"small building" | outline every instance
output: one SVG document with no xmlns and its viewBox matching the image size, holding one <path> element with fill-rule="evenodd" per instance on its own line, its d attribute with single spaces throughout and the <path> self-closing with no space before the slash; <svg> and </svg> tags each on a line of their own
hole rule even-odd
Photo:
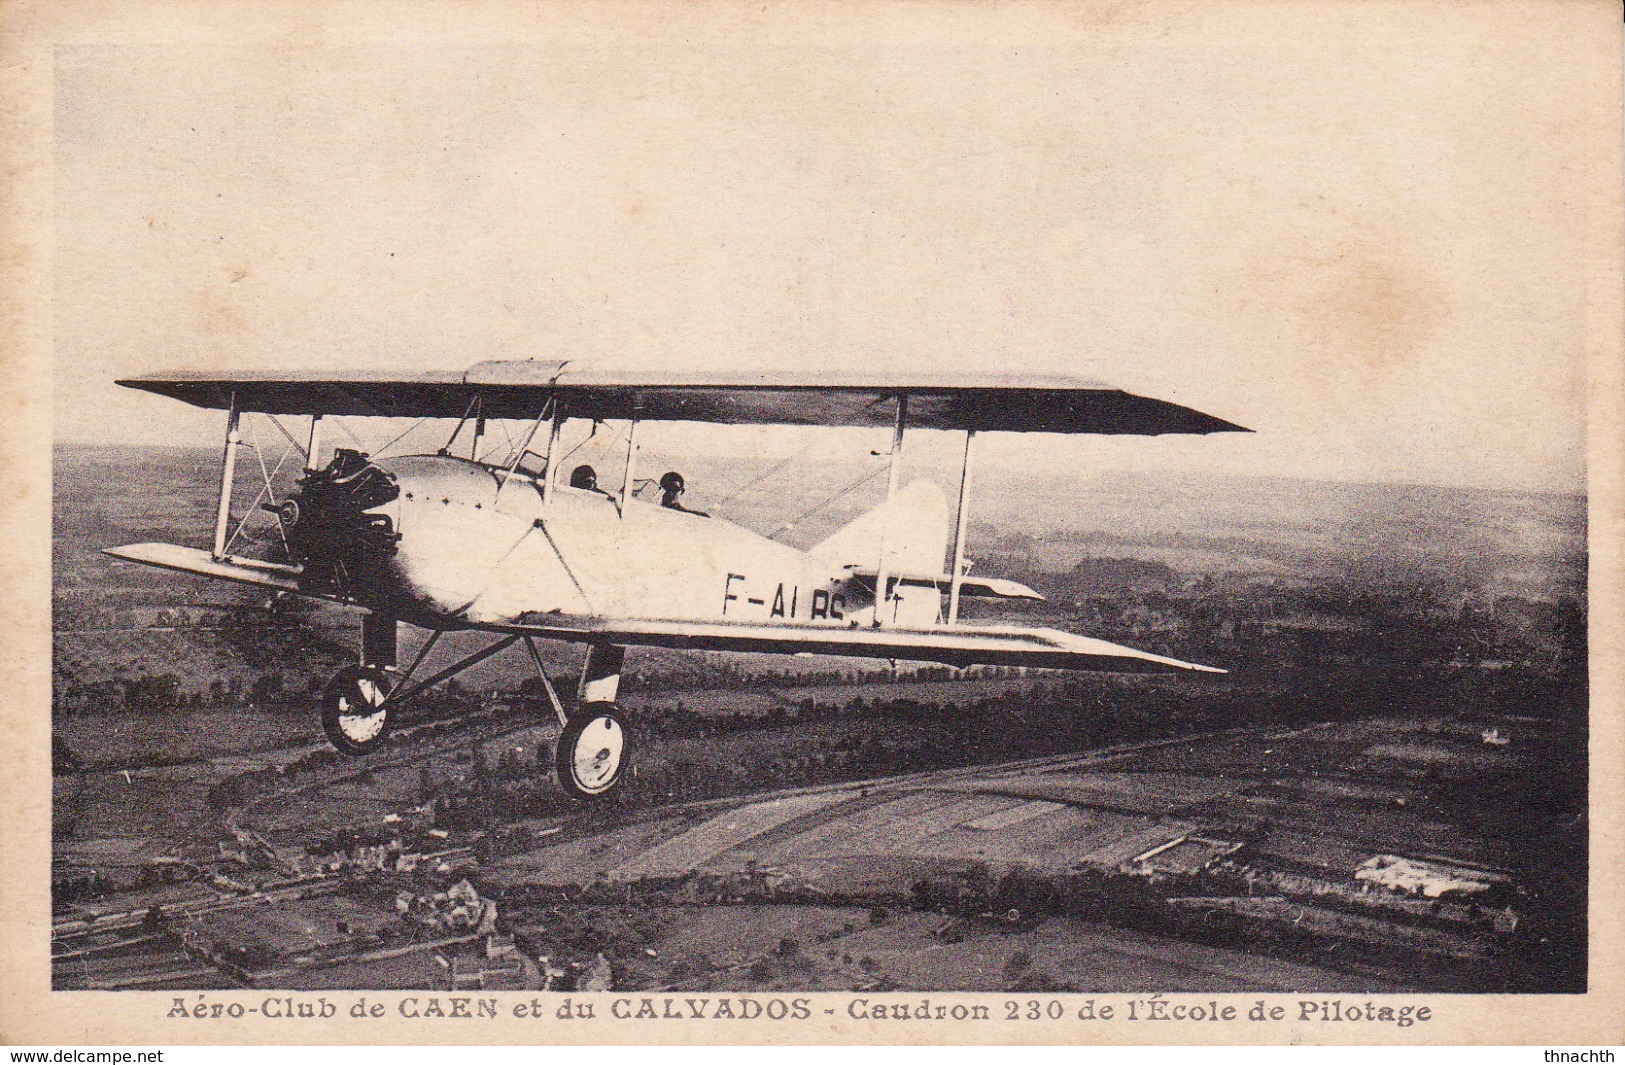
<svg viewBox="0 0 1625 1065">
<path fill-rule="evenodd" d="M 1402 893 L 1420 895 L 1427 898 L 1438 898 L 1447 894 L 1474 894 L 1488 890 L 1491 878 L 1467 870 L 1454 868 L 1436 863 L 1390 855 L 1377 855 L 1365 861 L 1354 873 L 1355 879 Z"/>
</svg>

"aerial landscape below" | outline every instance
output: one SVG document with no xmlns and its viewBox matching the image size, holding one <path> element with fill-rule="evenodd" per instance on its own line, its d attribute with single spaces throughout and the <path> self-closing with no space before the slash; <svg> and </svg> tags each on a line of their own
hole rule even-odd
<svg viewBox="0 0 1625 1065">
<path fill-rule="evenodd" d="M 145 540 L 205 546 L 218 453 L 174 448 L 58 446 L 55 453 L 53 592 L 53 983 L 59 989 L 355 988 L 630 990 L 1581 992 L 1587 988 L 1587 500 L 1577 494 L 1106 472 L 1076 484 L 1005 470 L 986 476 L 967 544 L 975 569 L 1029 585 L 1043 602 L 968 604 L 967 617 L 1043 625 L 1229 670 L 1223 674 L 1143 676 L 637 649 L 628 654 L 618 702 L 639 742 L 628 786 L 597 805 L 574 804 L 555 785 L 552 749 L 560 730 L 528 659 L 492 659 L 409 707 L 378 754 L 350 761 L 328 747 L 311 707 L 330 673 L 354 659 L 354 615 L 335 607 L 141 568 L 101 554 L 107 546 Z M 785 531 L 784 477 L 774 462 L 685 461 L 693 503 L 763 534 Z M 797 521 L 787 540 L 813 544 L 873 503 L 842 489 L 864 471 L 829 461 L 795 468 L 794 496 L 830 505 Z M 578 648 L 545 646 L 544 667 L 562 681 L 581 669 Z"/>
</svg>

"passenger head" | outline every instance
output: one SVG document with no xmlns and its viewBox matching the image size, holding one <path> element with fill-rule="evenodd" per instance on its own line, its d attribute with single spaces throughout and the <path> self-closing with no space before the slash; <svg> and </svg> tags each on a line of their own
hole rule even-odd
<svg viewBox="0 0 1625 1065">
<path fill-rule="evenodd" d="M 570 488 L 592 491 L 597 490 L 596 472 L 592 466 L 584 464 L 575 468 L 571 475 L 570 482 Z"/>
</svg>

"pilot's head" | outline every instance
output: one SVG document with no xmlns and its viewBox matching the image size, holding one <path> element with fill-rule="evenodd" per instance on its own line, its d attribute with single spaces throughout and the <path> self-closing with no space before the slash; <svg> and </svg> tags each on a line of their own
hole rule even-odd
<svg viewBox="0 0 1625 1065">
<path fill-rule="evenodd" d="M 660 478 L 659 485 L 667 502 L 673 501 L 685 491 L 684 479 L 680 474 L 674 471 L 669 471 Z"/>
<path fill-rule="evenodd" d="M 592 491 L 597 490 L 596 472 L 592 466 L 584 464 L 575 468 L 570 477 L 570 488 Z"/>
</svg>

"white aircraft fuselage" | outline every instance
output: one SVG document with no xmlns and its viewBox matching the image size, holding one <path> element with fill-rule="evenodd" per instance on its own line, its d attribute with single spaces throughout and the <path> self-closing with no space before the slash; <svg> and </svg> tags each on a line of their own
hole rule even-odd
<svg viewBox="0 0 1625 1065">
<path fill-rule="evenodd" d="M 397 538 L 386 568 L 389 597 L 400 612 L 456 625 L 491 626 L 546 623 L 547 619 L 632 617 L 692 621 L 806 625 L 845 628 L 874 624 L 873 581 L 855 578 L 849 561 L 822 557 L 769 539 L 724 520 L 629 498 L 624 505 L 605 493 L 554 485 L 544 490 L 542 478 L 449 456 L 424 455 L 381 460 L 373 464 L 395 482 L 399 495 L 365 513 L 387 518 Z M 923 628 L 939 622 L 942 595 L 933 584 L 898 582 L 885 606 L 885 624 Z"/>
</svg>

